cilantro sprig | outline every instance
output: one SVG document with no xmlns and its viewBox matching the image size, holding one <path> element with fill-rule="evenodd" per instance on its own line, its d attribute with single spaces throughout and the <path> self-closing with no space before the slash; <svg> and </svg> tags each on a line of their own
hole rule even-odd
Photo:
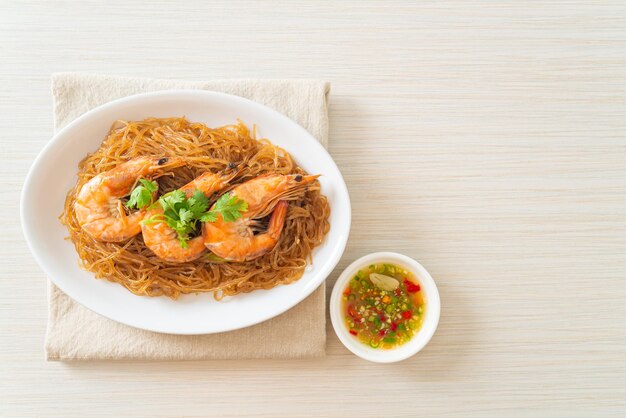
<svg viewBox="0 0 626 418">
<path fill-rule="evenodd" d="M 189 198 L 183 190 L 176 190 L 168 193 L 160 197 L 157 202 L 163 208 L 163 214 L 155 215 L 142 221 L 144 223 L 164 222 L 177 233 L 180 244 L 183 249 L 188 247 L 187 241 L 192 233 L 197 230 L 199 222 L 215 222 L 220 214 L 225 222 L 232 222 L 240 218 L 243 212 L 247 211 L 248 207 L 246 202 L 228 193 L 220 197 L 215 204 L 212 210 L 209 210 L 209 200 L 201 191 L 196 189 Z"/>
<path fill-rule="evenodd" d="M 248 210 L 248 203 L 236 196 L 231 195 L 230 193 L 226 193 L 219 198 L 216 202 L 213 209 L 205 214 L 201 219 L 202 222 L 216 222 L 218 214 L 221 214 L 225 222 L 232 222 L 240 218 L 242 213 Z"/>
<path fill-rule="evenodd" d="M 140 184 L 135 187 L 131 193 L 129 200 L 126 203 L 126 207 L 130 208 L 134 207 L 138 209 L 142 209 L 149 206 L 154 203 L 153 200 L 154 193 L 158 188 L 158 184 L 154 181 L 147 180 L 142 178 L 139 181 Z"/>
<path fill-rule="evenodd" d="M 188 199 L 186 193 L 182 190 L 175 190 L 160 197 L 157 202 L 163 208 L 163 214 L 154 215 L 150 218 L 143 221 L 145 223 L 151 223 L 161 221 L 165 221 L 167 225 L 177 233 L 181 247 L 188 248 L 187 242 L 191 233 L 196 230 L 199 220 L 208 208 L 208 199 L 201 191 L 196 190 Z"/>
</svg>

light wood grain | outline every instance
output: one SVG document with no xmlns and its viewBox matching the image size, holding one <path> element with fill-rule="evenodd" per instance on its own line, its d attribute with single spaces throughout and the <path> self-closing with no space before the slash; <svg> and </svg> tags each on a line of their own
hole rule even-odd
<svg viewBox="0 0 626 418">
<path fill-rule="evenodd" d="M 624 1 L 570 1 L 555 3 L 522 1 L 476 2 L 229 2 L 152 2 L 5 2 L 0 5 L 0 133 L 2 149 L 0 181 L 1 264 L 0 268 L 0 415 L 8 416 L 173 416 L 230 415 L 489 416 L 601 416 L 626 414 L 626 10 Z M 354 205 L 352 235 L 343 259 L 328 281 L 329 289 L 341 269 L 354 259 L 371 251 L 398 250 L 421 261 L 439 284 L 443 306 L 439 330 L 427 348 L 415 358 L 397 365 L 371 365 L 347 353 L 329 326 L 328 356 L 322 360 L 159 363 L 45 363 L 42 347 L 46 318 L 45 278 L 25 246 L 18 221 L 18 197 L 27 168 L 53 132 L 49 78 L 54 71 L 86 71 L 124 75 L 197 79 L 250 77 L 327 79 L 332 83 L 330 150 L 346 178 Z"/>
</svg>

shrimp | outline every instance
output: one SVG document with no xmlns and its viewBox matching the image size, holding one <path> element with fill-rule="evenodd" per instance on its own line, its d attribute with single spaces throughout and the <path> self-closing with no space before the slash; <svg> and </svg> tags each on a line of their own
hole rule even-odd
<svg viewBox="0 0 626 418">
<path fill-rule="evenodd" d="M 204 245 L 217 256 L 226 260 L 240 262 L 253 260 L 272 250 L 278 241 L 287 215 L 288 201 L 301 197 L 303 191 L 317 179 L 318 175 L 290 175 L 266 174 L 243 183 L 232 190 L 231 194 L 247 202 L 248 208 L 239 219 L 233 222 L 225 222 L 221 216 L 213 223 L 204 223 L 203 229 Z M 255 234 L 260 228 L 260 222 L 256 220 L 271 214 L 267 232 Z"/>
<path fill-rule="evenodd" d="M 74 205 L 74 209 L 78 222 L 85 232 L 97 240 L 108 242 L 119 242 L 124 241 L 138 234 L 141 230 L 140 221 L 144 218 L 145 211 L 141 210 L 127 215 L 121 198 L 129 195 L 140 178 L 145 177 L 159 177 L 169 170 L 183 165 L 185 161 L 176 157 L 138 157 L 121 164 L 112 169 L 97 175 L 84 184 L 78 194 Z"/>
<path fill-rule="evenodd" d="M 192 261 L 198 258 L 207 250 L 201 235 L 187 241 L 187 249 L 181 246 L 177 233 L 163 221 L 155 221 L 157 222 L 142 223 L 141 228 L 145 245 L 156 255 L 162 259 L 171 262 L 180 263 Z M 227 187 L 230 181 L 237 176 L 242 170 L 231 162 L 226 169 L 218 173 L 206 172 L 180 188 L 189 198 L 198 189 L 207 196 L 220 191 Z M 163 215 L 163 209 L 159 206 L 148 211 L 146 219 L 152 218 L 159 215 Z"/>
</svg>

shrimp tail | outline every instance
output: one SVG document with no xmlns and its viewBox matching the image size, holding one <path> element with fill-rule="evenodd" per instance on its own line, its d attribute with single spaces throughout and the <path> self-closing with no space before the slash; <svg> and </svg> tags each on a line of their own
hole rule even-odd
<svg viewBox="0 0 626 418">
<path fill-rule="evenodd" d="M 263 234 L 255 235 L 251 241 L 249 247 L 245 253 L 244 260 L 249 261 L 257 258 L 271 251 L 277 244 L 281 234 L 286 218 L 289 202 L 283 200 L 278 202 L 271 215 L 267 232 Z"/>
<path fill-rule="evenodd" d="M 288 201 L 282 200 L 277 204 L 272 213 L 268 227 L 267 233 L 275 240 L 277 241 L 281 234 L 286 218 L 288 208 L 289 204 Z"/>
<path fill-rule="evenodd" d="M 262 256 L 271 251 L 277 244 L 281 234 L 286 218 L 289 203 L 286 201 L 280 201 L 275 207 L 270 219 L 267 231 L 265 233 L 254 235 L 251 239 L 237 243 L 225 243 L 226 245 L 220 245 L 210 248 L 215 254 L 227 260 L 234 261 L 250 261 Z"/>
</svg>

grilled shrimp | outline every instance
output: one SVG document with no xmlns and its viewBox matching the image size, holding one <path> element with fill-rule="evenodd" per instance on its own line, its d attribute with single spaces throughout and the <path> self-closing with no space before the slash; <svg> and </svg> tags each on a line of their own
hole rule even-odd
<svg viewBox="0 0 626 418">
<path fill-rule="evenodd" d="M 143 223 L 141 226 L 142 233 L 145 245 L 156 255 L 162 259 L 167 261 L 179 263 L 193 261 L 202 255 L 206 250 L 202 236 L 198 236 L 187 241 L 187 248 L 183 248 L 180 243 L 176 232 L 163 221 L 155 221 L 157 222 Z M 181 188 L 189 198 L 198 189 L 207 196 L 220 191 L 227 187 L 230 181 L 240 173 L 241 169 L 237 166 L 231 163 L 228 168 L 218 173 L 206 172 L 201 175 L 182 187 Z M 163 215 L 163 209 L 158 206 L 148 211 L 146 215 L 146 219 L 152 218 L 156 215 Z"/>
<path fill-rule="evenodd" d="M 208 249 L 218 256 L 229 261 L 243 262 L 255 259 L 270 251 L 278 242 L 286 217 L 288 206 L 288 201 L 301 197 L 303 191 L 317 179 L 318 175 L 304 176 L 299 174 L 292 175 L 266 174 L 253 179 L 239 185 L 232 190 L 231 194 L 247 202 L 248 208 L 239 219 L 233 222 L 225 222 L 221 216 L 213 223 L 204 223 L 203 228 L 204 243 Z M 255 234 L 261 224 L 256 220 L 271 214 L 267 232 Z"/>
<path fill-rule="evenodd" d="M 144 218 L 145 211 L 139 210 L 127 216 L 121 198 L 129 195 L 140 178 L 145 177 L 159 177 L 169 170 L 183 165 L 185 161 L 176 157 L 138 157 L 121 164 L 111 170 L 98 174 L 83 185 L 77 196 L 74 208 L 77 219 L 82 228 L 92 237 L 99 240 L 109 242 L 119 242 L 124 241 L 138 234 L 141 230 L 140 221 Z"/>
</svg>

